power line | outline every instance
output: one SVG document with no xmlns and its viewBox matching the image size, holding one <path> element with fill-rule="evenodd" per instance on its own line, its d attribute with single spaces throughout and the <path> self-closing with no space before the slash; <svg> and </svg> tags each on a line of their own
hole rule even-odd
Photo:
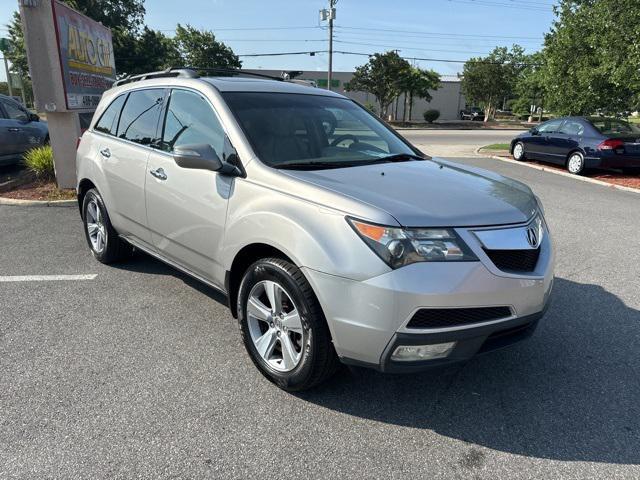
<svg viewBox="0 0 640 480">
<path fill-rule="evenodd" d="M 445 53 L 452 53 L 475 54 L 486 55 L 491 52 L 486 52 L 463 50 L 434 49 L 426 48 L 417 48 L 399 45 L 390 45 L 376 44 L 335 40 L 336 43 L 368 46 L 388 48 L 396 50 L 398 49 L 426 51 L 440 52 Z"/>
<path fill-rule="evenodd" d="M 281 30 L 289 30 L 312 29 L 316 29 L 324 30 L 324 27 L 320 26 L 292 26 L 290 27 L 284 26 L 280 27 L 254 27 L 232 28 L 206 28 L 209 30 L 217 32 L 222 31 L 258 31 Z M 164 32 L 175 32 L 177 29 L 160 29 L 155 31 Z"/>
<path fill-rule="evenodd" d="M 443 36 L 477 38 L 508 39 L 519 39 L 517 40 L 526 39 L 538 40 L 542 37 L 528 37 L 512 36 L 494 35 L 472 34 L 464 34 L 445 32 L 412 31 L 406 30 L 383 29 L 377 28 L 351 27 L 338 25 L 334 28 L 341 30 L 354 30 L 378 32 L 387 32 L 406 35 L 407 34 L 413 34 L 429 36 Z"/>
</svg>

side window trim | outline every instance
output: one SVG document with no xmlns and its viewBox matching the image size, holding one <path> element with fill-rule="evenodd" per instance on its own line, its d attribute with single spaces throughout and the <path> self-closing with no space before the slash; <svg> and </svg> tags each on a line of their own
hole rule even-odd
<svg viewBox="0 0 640 480">
<path fill-rule="evenodd" d="M 94 122 L 91 130 L 92 132 L 116 138 L 118 136 L 95 129 L 113 104 L 114 105 L 120 98 L 125 97 L 124 101 L 117 114 L 117 119 L 112 120 L 112 125 L 115 120 L 116 122 L 116 127 L 115 131 L 117 132 L 117 129 L 122 111 L 128 99 L 129 92 L 125 92 L 115 97 L 103 111 L 99 118 Z"/>
<path fill-rule="evenodd" d="M 3 103 L 4 102 L 0 101 L 0 119 L 9 119 L 9 118 L 4 109 Z"/>
</svg>

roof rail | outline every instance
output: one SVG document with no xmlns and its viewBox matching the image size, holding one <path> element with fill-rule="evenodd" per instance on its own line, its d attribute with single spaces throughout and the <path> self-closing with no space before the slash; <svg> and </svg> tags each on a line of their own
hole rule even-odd
<svg viewBox="0 0 640 480">
<path fill-rule="evenodd" d="M 240 69 L 226 68 L 222 67 L 204 68 L 190 66 L 188 67 L 182 67 L 185 69 L 191 70 L 195 72 L 212 73 L 216 73 L 234 75 L 244 75 L 258 77 L 273 80 L 279 81 L 283 81 L 283 78 L 276 76 L 266 74 L 258 73 Z"/>
<path fill-rule="evenodd" d="M 177 77 L 180 78 L 198 78 L 199 76 L 194 69 L 182 68 L 177 69 L 171 67 L 164 70 L 160 71 L 136 75 L 130 75 L 122 79 L 115 82 L 111 87 L 116 87 L 137 81 L 155 78 Z"/>
</svg>

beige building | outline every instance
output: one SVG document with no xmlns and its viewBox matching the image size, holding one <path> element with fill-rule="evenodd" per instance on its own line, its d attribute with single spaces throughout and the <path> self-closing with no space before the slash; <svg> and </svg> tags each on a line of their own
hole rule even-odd
<svg viewBox="0 0 640 480">
<path fill-rule="evenodd" d="M 459 113 L 465 106 L 465 100 L 461 90 L 460 78 L 454 76 L 442 76 L 441 81 L 441 87 L 437 90 L 431 92 L 432 99 L 429 103 L 423 99 L 415 99 L 412 111 L 412 121 L 423 121 L 423 112 L 429 109 L 435 109 L 440 111 L 439 120 L 455 120 L 459 118 Z M 353 72 L 333 72 L 332 90 L 347 96 L 365 105 L 371 104 L 375 106 L 377 112 L 379 112 L 379 106 L 372 94 L 364 92 L 345 92 L 345 85 L 353 78 Z M 320 88 L 327 88 L 327 71 L 305 71 L 296 78 L 312 81 Z M 396 119 L 401 120 L 403 116 L 404 100 L 402 95 L 398 101 Z M 282 70 L 249 70 L 265 74 L 277 76 L 282 75 Z M 395 103 L 390 110 L 396 112 Z"/>
</svg>

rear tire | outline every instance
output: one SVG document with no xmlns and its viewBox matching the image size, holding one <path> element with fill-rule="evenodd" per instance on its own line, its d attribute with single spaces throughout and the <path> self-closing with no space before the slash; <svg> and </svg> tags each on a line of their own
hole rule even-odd
<svg viewBox="0 0 640 480">
<path fill-rule="evenodd" d="M 318 385 L 334 374 L 340 364 L 334 349 L 328 327 L 319 303 L 307 280 L 299 269 L 288 261 L 278 258 L 266 258 L 256 262 L 247 269 L 239 288 L 237 310 L 242 339 L 250 358 L 263 375 L 282 389 L 289 391 L 302 391 Z"/>
<path fill-rule="evenodd" d="M 579 152 L 572 152 L 569 156 L 567 160 L 566 167 L 569 172 L 576 175 L 581 175 L 584 171 L 585 165 L 584 156 Z"/>
<path fill-rule="evenodd" d="M 515 160 L 520 161 L 524 161 L 526 160 L 524 144 L 519 141 L 514 145 L 513 150 L 513 156 Z"/>
<path fill-rule="evenodd" d="M 82 216 L 86 240 L 93 255 L 100 263 L 108 264 L 122 259 L 131 256 L 133 249 L 130 245 L 120 238 L 111 223 L 104 203 L 99 193 L 96 189 L 90 189 L 85 195 L 83 202 L 82 212 Z"/>
</svg>

